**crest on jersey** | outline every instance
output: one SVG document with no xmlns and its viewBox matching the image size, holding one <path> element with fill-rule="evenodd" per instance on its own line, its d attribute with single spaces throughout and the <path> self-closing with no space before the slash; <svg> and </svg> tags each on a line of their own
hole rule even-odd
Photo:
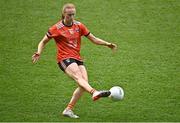
<svg viewBox="0 0 180 123">
<path fill-rule="evenodd" d="M 75 31 L 78 32 L 79 32 L 79 28 L 75 28 Z"/>
</svg>

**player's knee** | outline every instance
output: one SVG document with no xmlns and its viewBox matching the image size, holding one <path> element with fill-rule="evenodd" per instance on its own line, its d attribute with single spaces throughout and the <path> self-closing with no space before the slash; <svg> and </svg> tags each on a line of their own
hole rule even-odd
<svg viewBox="0 0 180 123">
<path fill-rule="evenodd" d="M 80 87 L 84 87 L 84 85 L 85 85 L 87 81 L 84 79 L 82 74 L 80 70 L 79 72 L 78 70 L 74 72 L 73 75 L 73 79 L 77 82 Z"/>
<path fill-rule="evenodd" d="M 73 77 L 75 81 L 79 81 L 79 79 L 82 79 L 82 76 L 80 71 L 76 71 L 73 73 Z"/>
</svg>

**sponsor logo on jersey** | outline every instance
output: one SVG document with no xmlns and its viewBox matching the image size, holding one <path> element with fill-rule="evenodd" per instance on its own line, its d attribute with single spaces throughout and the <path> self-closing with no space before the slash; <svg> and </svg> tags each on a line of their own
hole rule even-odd
<svg viewBox="0 0 180 123">
<path fill-rule="evenodd" d="M 71 32 L 69 33 L 73 35 L 74 34 L 74 30 L 72 29 L 68 29 L 69 32 Z"/>
</svg>

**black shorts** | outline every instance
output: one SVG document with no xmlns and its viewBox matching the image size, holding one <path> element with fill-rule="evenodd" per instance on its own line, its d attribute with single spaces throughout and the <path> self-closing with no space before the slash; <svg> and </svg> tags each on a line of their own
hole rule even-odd
<svg viewBox="0 0 180 123">
<path fill-rule="evenodd" d="M 73 63 L 77 63 L 78 67 L 80 65 L 84 65 L 82 61 L 77 60 L 73 58 L 67 58 L 69 59 L 65 59 L 58 63 L 60 69 L 64 72 L 67 67 L 71 64 Z"/>
</svg>

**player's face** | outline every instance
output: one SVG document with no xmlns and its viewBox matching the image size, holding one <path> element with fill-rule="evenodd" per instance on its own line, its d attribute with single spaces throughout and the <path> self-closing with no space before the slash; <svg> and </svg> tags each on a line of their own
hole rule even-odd
<svg viewBox="0 0 180 123">
<path fill-rule="evenodd" d="M 74 20 L 75 12 L 76 12 L 75 8 L 69 7 L 71 8 L 66 8 L 65 15 L 65 19 L 68 21 L 73 21 Z"/>
</svg>

